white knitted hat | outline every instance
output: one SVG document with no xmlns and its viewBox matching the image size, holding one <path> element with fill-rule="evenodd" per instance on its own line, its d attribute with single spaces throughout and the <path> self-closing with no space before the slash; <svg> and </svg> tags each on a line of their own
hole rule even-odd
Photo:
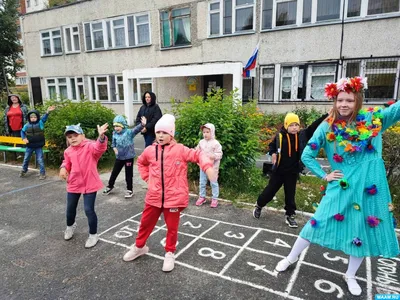
<svg viewBox="0 0 400 300">
<path fill-rule="evenodd" d="M 167 133 L 173 137 L 174 137 L 175 131 L 175 118 L 173 115 L 169 114 L 164 114 L 155 125 L 155 131 L 156 133 L 160 131 L 166 132 Z"/>
</svg>

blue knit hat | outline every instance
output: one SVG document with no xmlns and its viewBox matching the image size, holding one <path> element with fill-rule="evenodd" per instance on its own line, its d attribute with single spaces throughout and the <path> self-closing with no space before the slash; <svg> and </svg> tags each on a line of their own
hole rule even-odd
<svg viewBox="0 0 400 300">
<path fill-rule="evenodd" d="M 80 125 L 80 123 L 76 124 L 78 125 L 70 125 L 66 126 L 66 128 L 64 133 L 65 135 L 69 132 L 74 132 L 78 134 L 83 134 L 83 131 Z"/>
</svg>

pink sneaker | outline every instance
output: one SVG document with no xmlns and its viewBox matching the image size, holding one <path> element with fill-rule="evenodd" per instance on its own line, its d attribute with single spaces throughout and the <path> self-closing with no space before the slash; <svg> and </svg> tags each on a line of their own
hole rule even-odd
<svg viewBox="0 0 400 300">
<path fill-rule="evenodd" d="M 206 198 L 204 197 L 199 197 L 195 204 L 196 206 L 200 206 L 206 202 Z"/>
<path fill-rule="evenodd" d="M 210 208 L 211 207 L 212 208 L 216 208 L 218 205 L 218 200 L 213 198 L 211 202 Z"/>
</svg>

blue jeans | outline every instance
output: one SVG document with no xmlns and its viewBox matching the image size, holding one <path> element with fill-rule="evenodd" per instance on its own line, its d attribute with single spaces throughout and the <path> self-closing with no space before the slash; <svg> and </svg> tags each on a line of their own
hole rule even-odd
<svg viewBox="0 0 400 300">
<path fill-rule="evenodd" d="M 155 136 L 153 135 L 148 134 L 144 134 L 145 147 L 147 147 L 153 144 L 154 140 L 155 140 Z"/>
<path fill-rule="evenodd" d="M 201 170 L 200 171 L 200 188 L 199 186 L 200 192 L 200 197 L 205 197 L 206 195 L 206 186 L 208 178 L 207 177 L 206 173 Z M 212 198 L 218 198 L 219 196 L 219 186 L 217 181 L 213 182 L 210 182 L 210 183 L 212 190 Z"/>
<path fill-rule="evenodd" d="M 34 151 L 36 155 L 36 159 L 40 169 L 40 174 L 44 175 L 45 173 L 45 167 L 44 162 L 43 151 L 41 147 L 36 148 L 32 148 L 28 147 L 27 146 L 23 162 L 22 168 L 23 172 L 27 172 L 30 159 Z"/>
<path fill-rule="evenodd" d="M 85 213 L 88 219 L 89 231 L 90 234 L 97 234 L 97 224 L 98 220 L 94 209 L 97 192 L 92 192 L 94 193 L 83 194 L 84 203 L 84 207 Z M 80 193 L 73 193 L 67 192 L 67 208 L 66 210 L 67 226 L 71 226 L 75 223 L 76 211 L 79 199 L 81 195 Z"/>
</svg>

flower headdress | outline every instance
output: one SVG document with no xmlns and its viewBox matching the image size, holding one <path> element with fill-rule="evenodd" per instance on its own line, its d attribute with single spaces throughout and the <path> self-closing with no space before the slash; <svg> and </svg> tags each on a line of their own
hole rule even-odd
<svg viewBox="0 0 400 300">
<path fill-rule="evenodd" d="M 364 78 L 360 76 L 355 76 L 357 77 L 347 78 L 342 78 L 336 83 L 327 83 L 325 86 L 325 97 L 326 97 L 331 100 L 331 99 L 336 98 L 339 93 L 343 91 L 348 93 L 351 92 L 355 93 L 357 92 L 361 92 L 367 89 L 368 87 L 367 83 L 367 79 L 366 77 Z"/>
</svg>

